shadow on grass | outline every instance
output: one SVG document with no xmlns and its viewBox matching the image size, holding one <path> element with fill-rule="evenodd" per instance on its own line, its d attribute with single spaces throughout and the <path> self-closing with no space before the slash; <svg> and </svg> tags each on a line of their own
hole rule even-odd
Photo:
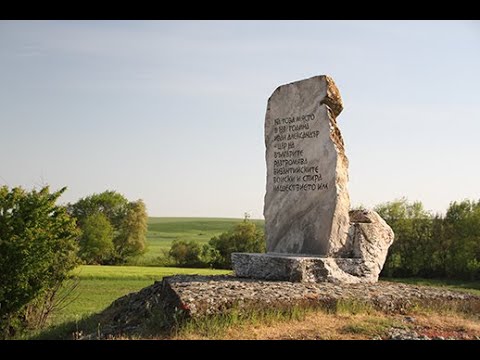
<svg viewBox="0 0 480 360">
<path fill-rule="evenodd" d="M 49 327 L 30 336 L 28 340 L 77 340 L 88 334 L 99 332 L 100 326 L 99 318 L 98 314 L 91 314 L 93 315 L 85 316 L 78 320 L 70 321 Z"/>
<path fill-rule="evenodd" d="M 242 309 L 233 307 L 221 314 L 191 318 L 186 315 L 183 310 L 177 310 L 168 314 L 163 311 L 154 311 L 139 324 L 128 329 L 120 324 L 111 324 L 112 319 L 107 311 L 87 316 L 75 321 L 70 321 L 50 327 L 27 338 L 33 340 L 80 340 L 149 338 L 164 339 L 194 335 L 206 338 L 218 338 L 223 336 L 227 328 L 234 326 L 264 324 L 270 325 L 277 322 L 292 321 L 303 321 L 311 312 L 319 311 L 332 314 L 339 313 L 368 313 L 373 311 L 372 306 L 356 301 L 331 301 L 314 304 L 306 304 L 284 307 L 273 308 L 253 306 L 252 308 Z"/>
</svg>

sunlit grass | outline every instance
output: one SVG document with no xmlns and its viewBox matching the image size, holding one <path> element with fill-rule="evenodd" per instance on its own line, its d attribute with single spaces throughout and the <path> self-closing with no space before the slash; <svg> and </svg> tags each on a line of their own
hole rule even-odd
<svg viewBox="0 0 480 360">
<path fill-rule="evenodd" d="M 58 324 L 66 321 L 75 320 L 94 313 L 101 311 L 109 305 L 116 299 L 131 292 L 135 292 L 160 280 L 164 277 L 179 274 L 193 274 L 206 275 L 227 274 L 232 272 L 227 270 L 195 269 L 182 268 L 152 267 L 124 266 L 107 266 L 85 265 L 78 268 L 73 272 L 81 279 L 77 288 L 67 299 L 67 306 L 53 314 L 52 324 Z"/>
</svg>

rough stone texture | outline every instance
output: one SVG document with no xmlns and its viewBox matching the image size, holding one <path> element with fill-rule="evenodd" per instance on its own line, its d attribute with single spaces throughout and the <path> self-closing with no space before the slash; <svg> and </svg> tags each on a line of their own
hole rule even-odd
<svg viewBox="0 0 480 360">
<path fill-rule="evenodd" d="M 275 253 L 339 256 L 345 251 L 348 238 L 349 220 L 348 212 L 350 203 L 347 189 L 348 175 L 348 160 L 345 154 L 343 140 L 336 119 L 343 107 L 339 91 L 330 77 L 322 75 L 280 86 L 273 93 L 268 101 L 265 123 L 265 131 L 267 178 L 264 210 L 267 251 Z"/>
<path fill-rule="evenodd" d="M 431 340 L 430 338 L 424 335 L 420 335 L 415 331 L 410 329 L 392 328 L 391 328 L 388 333 L 388 339 L 391 340 Z"/>
<path fill-rule="evenodd" d="M 233 309 L 240 310 L 282 308 L 296 306 L 334 306 L 338 300 L 349 300 L 363 302 L 381 311 L 405 313 L 409 308 L 416 305 L 445 306 L 472 313 L 480 312 L 480 296 L 437 288 L 386 282 L 382 281 L 372 284 L 361 283 L 357 284 L 309 283 L 274 281 L 262 281 L 237 278 L 230 276 L 195 276 L 178 275 L 166 278 L 136 293 L 132 293 L 118 299 L 98 316 L 99 327 L 102 333 L 100 337 L 106 337 L 110 335 L 139 333 L 147 321 L 157 321 L 159 313 L 163 314 L 163 318 L 178 321 L 180 314 L 186 317 L 199 317 L 207 315 L 224 314 Z M 97 336 L 93 334 L 84 338 L 89 338 Z"/>
<path fill-rule="evenodd" d="M 372 278 L 377 280 L 385 262 L 389 248 L 394 240 L 394 233 L 390 226 L 374 211 L 364 210 L 352 210 L 350 213 L 351 226 L 349 231 L 350 235 L 351 256 L 354 258 L 359 258 L 363 260 L 365 265 L 369 268 Z"/>
<path fill-rule="evenodd" d="M 390 227 L 376 212 L 367 210 L 353 210 L 349 212 L 350 220 L 350 227 L 348 241 L 346 245 L 349 257 L 342 258 L 334 257 L 266 253 L 268 254 L 232 253 L 232 263 L 236 276 L 250 278 L 268 280 L 279 280 L 297 282 L 317 282 L 326 281 L 334 283 L 348 283 L 373 282 L 377 280 L 386 259 L 388 250 L 394 239 L 394 233 Z"/>
<path fill-rule="evenodd" d="M 232 261 L 236 276 L 248 278 L 268 280 L 275 280 L 295 282 L 321 282 L 326 281 L 334 283 L 347 283 L 374 282 L 378 279 L 373 276 L 368 266 L 365 265 L 363 259 L 347 258 L 338 258 L 315 256 L 304 256 L 281 254 L 236 253 L 232 253 Z"/>
</svg>

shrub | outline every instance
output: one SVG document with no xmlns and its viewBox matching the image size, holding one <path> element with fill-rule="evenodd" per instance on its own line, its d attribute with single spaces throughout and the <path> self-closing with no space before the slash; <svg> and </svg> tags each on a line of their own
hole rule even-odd
<svg viewBox="0 0 480 360">
<path fill-rule="evenodd" d="M 178 240 L 178 239 L 173 241 L 172 245 L 169 252 L 169 256 L 173 259 L 178 266 L 192 267 L 205 266 L 205 263 L 202 262 L 201 257 L 202 249 L 198 242 L 192 241 Z"/>
<path fill-rule="evenodd" d="M 39 191 L 33 190 L 28 192 L 19 187 L 10 189 L 4 185 L 0 190 L 0 330 L 0 337 L 5 338 L 15 335 L 19 331 L 35 324 L 42 326 L 52 308 L 44 304 L 50 305 L 55 294 L 70 272 L 79 262 L 77 255 L 77 245 L 76 240 L 79 234 L 74 219 L 69 216 L 64 207 L 55 204 L 66 188 L 50 194 L 49 187 L 44 187 Z"/>
<path fill-rule="evenodd" d="M 249 252 L 260 253 L 266 251 L 264 233 L 257 228 L 255 224 L 245 219 L 243 222 L 237 225 L 231 230 L 221 234 L 217 237 L 213 237 L 209 242 L 210 249 L 210 263 L 213 268 L 222 268 L 227 269 L 231 268 L 231 254 L 234 252 Z"/>
</svg>

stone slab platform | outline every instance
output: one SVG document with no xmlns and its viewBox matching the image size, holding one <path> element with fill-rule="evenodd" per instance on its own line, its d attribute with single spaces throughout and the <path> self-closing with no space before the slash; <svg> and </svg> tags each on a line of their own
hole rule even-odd
<svg viewBox="0 0 480 360">
<path fill-rule="evenodd" d="M 436 304 L 451 306 L 470 312 L 480 312 L 480 296 L 438 288 L 380 281 L 373 284 L 364 283 L 352 284 L 336 284 L 328 282 L 312 283 L 277 281 L 263 281 L 227 276 L 178 275 L 165 278 L 135 293 L 129 294 L 116 300 L 98 316 L 98 321 L 101 325 L 102 337 L 121 334 L 139 334 L 145 323 L 162 319 L 178 320 L 179 316 L 196 318 L 210 315 L 225 314 L 232 310 L 269 309 L 297 306 L 334 306 L 339 300 L 350 300 L 364 302 L 381 311 L 396 312 L 404 312 L 416 304 L 425 304 L 429 306 Z M 95 338 L 97 334 L 90 335 Z"/>
<path fill-rule="evenodd" d="M 232 263 L 235 275 L 242 278 L 249 278 L 263 280 L 268 280 L 298 282 L 305 282 L 360 283 L 364 282 L 369 283 L 377 282 L 378 277 L 371 273 L 371 267 L 367 266 L 364 260 L 360 258 L 337 258 L 321 256 L 271 253 L 232 253 Z"/>
</svg>

